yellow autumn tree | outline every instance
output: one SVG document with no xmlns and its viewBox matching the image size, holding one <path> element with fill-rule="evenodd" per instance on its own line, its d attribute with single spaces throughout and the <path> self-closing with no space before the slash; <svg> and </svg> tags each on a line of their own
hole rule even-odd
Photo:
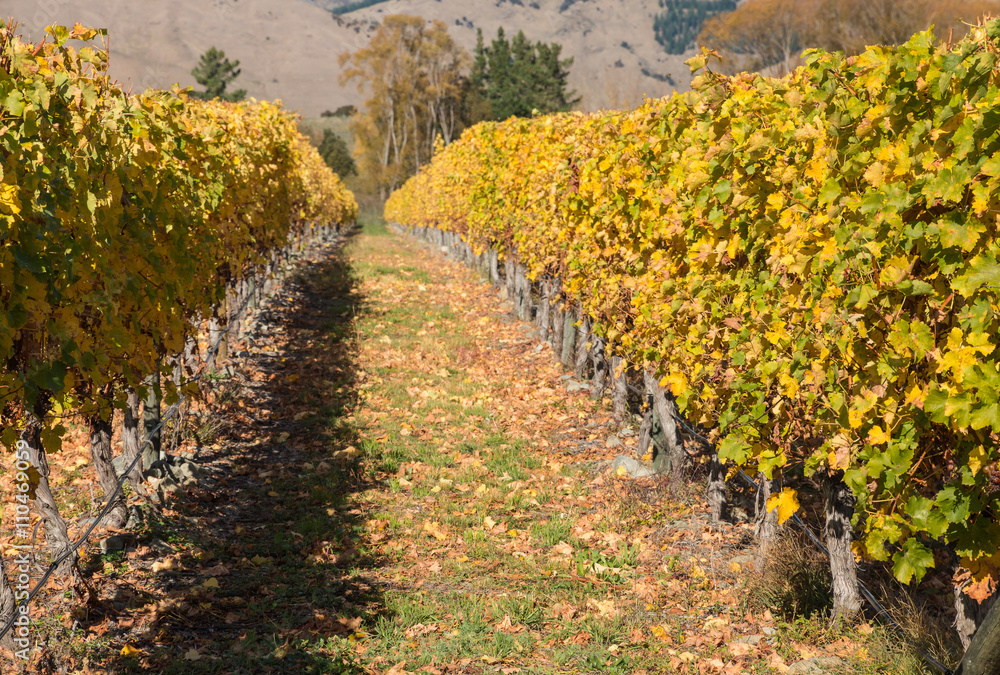
<svg viewBox="0 0 1000 675">
<path fill-rule="evenodd" d="M 933 26 L 940 39 L 960 38 L 981 15 L 1000 12 L 1000 2 L 994 0 L 856 0 L 747 0 L 734 11 L 717 15 L 706 21 L 698 40 L 699 45 L 718 51 L 723 56 L 723 70 L 727 72 L 769 69 L 781 75 L 800 64 L 799 54 L 806 48 L 818 48 L 855 54 L 872 45 L 894 45 L 903 43 L 915 33 Z"/>
<path fill-rule="evenodd" d="M 365 110 L 354 118 L 352 128 L 355 138 L 359 172 L 371 189 L 383 199 L 432 156 L 436 136 L 440 136 L 447 145 L 457 134 L 465 70 L 468 62 L 468 54 L 452 40 L 444 23 L 406 15 L 392 15 L 384 20 L 367 46 L 353 53 L 345 53 L 340 56 L 340 64 L 345 67 L 340 84 L 357 81 L 359 90 L 368 92 Z"/>
</svg>

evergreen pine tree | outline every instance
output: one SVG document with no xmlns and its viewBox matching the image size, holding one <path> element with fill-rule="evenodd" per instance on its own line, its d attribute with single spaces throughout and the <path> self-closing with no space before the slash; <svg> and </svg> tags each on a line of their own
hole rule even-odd
<svg viewBox="0 0 1000 675">
<path fill-rule="evenodd" d="M 241 89 L 226 93 L 227 88 L 240 74 L 239 61 L 231 62 L 221 50 L 212 47 L 200 57 L 200 63 L 191 72 L 197 82 L 204 87 L 205 91 L 194 91 L 190 93 L 192 97 L 204 100 L 210 100 L 216 98 L 232 102 L 244 100 L 247 90 Z"/>
<path fill-rule="evenodd" d="M 568 92 L 568 68 L 572 63 L 572 59 L 560 60 L 561 46 L 557 44 L 531 43 L 521 31 L 509 42 L 502 28 L 490 46 L 485 46 L 480 32 L 477 41 L 472 71 L 469 78 L 470 90 L 467 100 L 482 100 L 486 102 L 490 119 L 502 120 L 512 116 L 529 117 L 535 112 L 544 113 L 568 111 L 580 100 L 573 92 Z"/>
<path fill-rule="evenodd" d="M 357 173 L 355 162 L 343 138 L 330 130 L 326 129 L 318 149 L 319 154 L 330 168 L 342 178 Z"/>
</svg>

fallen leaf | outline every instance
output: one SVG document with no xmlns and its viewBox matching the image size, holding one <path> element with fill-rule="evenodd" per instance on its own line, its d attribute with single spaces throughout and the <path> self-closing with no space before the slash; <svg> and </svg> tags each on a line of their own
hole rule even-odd
<svg viewBox="0 0 1000 675">
<path fill-rule="evenodd" d="M 600 601 L 593 598 L 587 599 L 587 606 L 598 611 L 599 616 L 606 617 L 613 617 L 617 616 L 619 612 L 615 607 L 614 598 Z"/>
<path fill-rule="evenodd" d="M 445 540 L 448 536 L 441 528 L 440 524 L 436 521 L 424 521 L 422 529 L 431 536 L 439 540 Z"/>
<path fill-rule="evenodd" d="M 573 547 L 564 541 L 560 541 L 558 544 L 552 547 L 553 552 L 561 555 L 570 556 L 573 552 Z"/>
<path fill-rule="evenodd" d="M 768 666 L 776 670 L 780 673 L 787 673 L 789 668 L 782 657 L 776 652 L 771 652 L 771 654 L 768 662 Z"/>
<path fill-rule="evenodd" d="M 707 620 L 704 625 L 704 628 L 708 630 L 719 630 L 727 626 L 729 622 L 725 618 L 717 617 Z"/>
<path fill-rule="evenodd" d="M 739 657 L 744 656 L 754 649 L 753 645 L 745 642 L 729 642 L 727 645 L 729 651 L 732 656 Z"/>
<path fill-rule="evenodd" d="M 406 662 L 405 660 L 396 664 L 385 673 L 385 675 L 407 675 L 410 671 L 405 670 L 404 667 Z"/>
</svg>

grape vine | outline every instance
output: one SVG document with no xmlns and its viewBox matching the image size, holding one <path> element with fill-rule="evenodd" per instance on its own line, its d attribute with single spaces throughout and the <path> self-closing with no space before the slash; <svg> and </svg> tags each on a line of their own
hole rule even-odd
<svg viewBox="0 0 1000 675">
<path fill-rule="evenodd" d="M 1000 575 L 998 503 L 1000 408 L 1000 231 L 1000 113 L 1000 22 L 987 20 L 956 44 L 940 45 L 928 31 L 895 48 L 875 47 L 855 57 L 809 50 L 805 66 L 780 79 L 745 73 L 729 78 L 710 71 L 707 54 L 691 59 L 694 91 L 649 101 L 637 110 L 586 115 L 575 113 L 481 124 L 467 131 L 390 198 L 385 211 L 389 220 L 459 232 L 476 248 L 495 247 L 527 266 L 531 278 L 559 278 L 567 301 L 580 304 L 615 353 L 639 366 L 655 368 L 689 420 L 711 430 L 723 461 L 767 475 L 797 467 L 810 476 L 820 470 L 840 474 L 857 499 L 855 555 L 890 562 L 898 580 L 919 580 L 934 563 L 933 546 L 948 544 L 978 581 L 972 592 L 988 596 Z M 785 490 L 779 507 L 788 515 L 798 506 L 793 490 Z"/>
</svg>

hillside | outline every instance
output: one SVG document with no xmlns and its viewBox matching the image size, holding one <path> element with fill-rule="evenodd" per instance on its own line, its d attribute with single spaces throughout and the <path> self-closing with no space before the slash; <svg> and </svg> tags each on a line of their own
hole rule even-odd
<svg viewBox="0 0 1000 675">
<path fill-rule="evenodd" d="M 254 98 L 281 99 L 310 118 L 345 104 L 360 104 L 364 99 L 355 86 L 340 87 L 337 55 L 364 46 L 376 22 L 392 13 L 408 13 L 444 21 L 457 41 L 471 51 L 479 27 L 489 39 L 501 25 L 510 34 L 522 29 L 530 39 L 564 44 L 564 55 L 574 57 L 570 83 L 583 97 L 582 108 L 590 110 L 636 104 L 644 94 L 656 97 L 671 92 L 670 76 L 682 88 L 689 83 L 682 57 L 667 56 L 653 38 L 653 15 L 658 11 L 657 0 L 496 0 L 391 0 L 335 18 L 326 9 L 344 4 L 339 0 L 316 0 L 317 5 L 303 0 L 177 0 L 171 3 L 133 3 L 122 0 L 64 0 L 40 5 L 36 0 L 5 0 L 1 12 L 22 22 L 28 35 L 38 36 L 46 24 L 79 22 L 110 29 L 113 75 L 137 88 L 195 84 L 189 72 L 202 52 L 214 45 L 241 62 L 243 73 L 238 82 Z"/>
<path fill-rule="evenodd" d="M 657 0 L 514 0 L 390 0 L 343 16 L 349 25 L 361 25 L 391 14 L 405 13 L 443 20 L 456 40 L 470 50 L 476 45 L 476 28 L 481 28 L 488 41 L 501 25 L 509 35 L 521 29 L 533 41 L 557 42 L 563 45 L 563 54 L 575 58 L 569 83 L 583 96 L 582 107 L 589 110 L 633 105 L 641 102 L 643 94 L 662 97 L 676 87 L 686 88 L 690 80 L 683 56 L 669 56 L 655 40 L 653 28 L 654 16 L 660 11 Z"/>
</svg>

